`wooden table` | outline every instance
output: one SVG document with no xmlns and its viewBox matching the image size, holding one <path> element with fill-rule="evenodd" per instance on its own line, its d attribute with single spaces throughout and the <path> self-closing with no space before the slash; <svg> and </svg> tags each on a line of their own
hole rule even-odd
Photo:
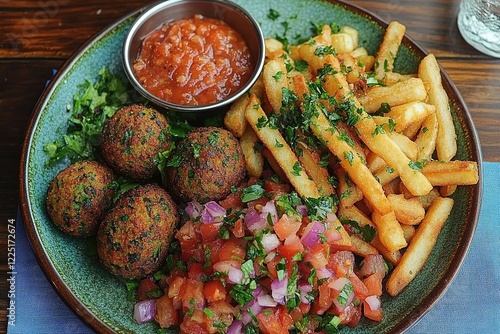
<svg viewBox="0 0 500 334">
<path fill-rule="evenodd" d="M 1 254 L 7 254 L 8 221 L 16 218 L 18 203 L 19 164 L 22 142 L 31 112 L 46 83 L 52 75 L 75 50 L 91 36 L 123 15 L 152 1 L 131 0 L 127 1 L 108 0 L 104 2 L 96 0 L 0 0 L 0 164 L 2 171 L 0 178 L 0 236 Z M 425 49 L 435 54 L 439 62 L 455 83 L 469 107 L 480 137 L 484 161 L 500 161 L 500 60 L 483 55 L 464 42 L 455 23 L 459 0 L 432 0 L 370 1 L 356 0 L 352 2 L 371 11 L 387 21 L 396 20 L 406 25 L 408 34 Z M 0 332 L 6 332 L 6 309 L 8 305 L 7 258 L 2 256 L 0 264 Z"/>
</svg>

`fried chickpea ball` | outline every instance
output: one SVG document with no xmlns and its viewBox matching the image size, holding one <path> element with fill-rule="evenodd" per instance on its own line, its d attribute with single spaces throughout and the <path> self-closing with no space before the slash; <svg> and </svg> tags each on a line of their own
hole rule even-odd
<svg viewBox="0 0 500 334">
<path fill-rule="evenodd" d="M 146 184 L 129 190 L 123 194 L 105 216 L 99 228 L 97 236 L 97 251 L 100 261 L 105 268 L 115 275 L 125 278 L 142 278 L 153 273 L 158 270 L 165 260 L 169 246 L 179 220 L 178 210 L 175 203 L 165 189 L 155 184 Z"/>
<path fill-rule="evenodd" d="M 100 147 L 103 158 L 108 165 L 119 173 L 137 180 L 146 180 L 151 178 L 159 172 L 157 166 L 157 157 L 159 153 L 169 150 L 171 143 L 171 138 L 168 132 L 169 123 L 163 114 L 152 108 L 137 104 L 121 108 L 109 119 L 105 123 L 101 135 Z"/>
<path fill-rule="evenodd" d="M 238 186 L 244 178 L 246 171 L 242 150 L 238 140 L 227 130 L 216 127 L 201 127 L 191 131 L 178 145 L 171 159 L 170 166 L 166 171 L 166 188 L 178 199 L 185 202 L 196 200 L 202 204 L 212 200 L 219 200 L 224 198 L 230 193 L 232 186 Z"/>
<path fill-rule="evenodd" d="M 68 234 L 77 237 L 85 237 L 92 236 L 96 234 L 100 222 L 107 209 L 111 206 L 113 197 L 115 193 L 112 184 L 115 179 L 113 171 L 108 167 L 97 162 L 84 160 L 73 164 L 58 173 L 54 179 L 50 182 L 46 199 L 46 208 L 49 215 L 54 223 L 59 229 Z"/>
</svg>

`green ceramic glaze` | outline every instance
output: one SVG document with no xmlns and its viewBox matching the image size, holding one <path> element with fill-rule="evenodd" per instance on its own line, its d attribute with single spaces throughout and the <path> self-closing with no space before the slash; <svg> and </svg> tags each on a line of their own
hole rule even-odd
<svg viewBox="0 0 500 334">
<path fill-rule="evenodd" d="M 35 252 L 45 271 L 63 297 L 87 323 L 97 329 L 106 331 L 105 325 L 118 333 L 153 333 L 156 327 L 152 324 L 138 325 L 133 319 L 133 303 L 127 301 L 124 285 L 101 267 L 94 258 L 86 255 L 86 241 L 67 236 L 55 228 L 47 216 L 44 205 L 45 196 L 49 182 L 66 164 L 62 163 L 50 169 L 44 168 L 47 158 L 43 150 L 45 144 L 58 138 L 65 132 L 70 114 L 67 109 L 71 104 L 78 85 L 86 80 L 95 81 L 99 69 L 104 65 L 110 67 L 113 72 L 122 73 L 121 47 L 126 34 L 135 17 L 131 16 L 110 27 L 86 46 L 64 67 L 39 104 L 23 157 L 25 172 L 23 176 L 26 196 L 25 219 L 31 243 L 42 247 L 39 252 L 35 246 Z M 457 203 L 440 236 L 437 244 L 423 270 L 410 285 L 396 299 L 383 295 L 384 320 L 379 323 L 363 320 L 357 329 L 344 329 L 341 333 L 379 333 L 398 332 L 417 320 L 433 303 L 453 277 L 465 253 L 476 222 L 480 195 L 480 187 L 460 187 L 453 197 Z M 311 34 L 311 21 L 337 22 L 339 26 L 349 24 L 360 31 L 360 44 L 366 47 L 371 54 L 375 54 L 385 29 L 368 14 L 349 10 L 340 5 L 316 0 L 267 1 L 263 0 L 236 0 L 260 22 L 266 37 L 283 36 L 285 32 L 283 22 L 288 22 L 289 29 L 285 35 L 293 43 Z M 464 160 L 480 160 L 479 144 L 468 114 L 459 96 L 451 84 L 447 82 L 459 144 L 457 158 Z M 407 41 L 398 54 L 396 70 L 406 73 L 415 72 L 421 53 L 414 51 L 414 45 Z M 268 15 L 272 8 L 281 14 L 276 20 L 269 20 Z"/>
</svg>

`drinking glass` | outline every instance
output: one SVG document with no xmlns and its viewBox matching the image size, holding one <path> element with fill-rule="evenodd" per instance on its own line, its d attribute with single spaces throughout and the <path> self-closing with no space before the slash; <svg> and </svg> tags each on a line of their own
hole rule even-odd
<svg viewBox="0 0 500 334">
<path fill-rule="evenodd" d="M 464 39 L 472 46 L 478 50 L 488 55 L 495 57 L 500 58 L 500 0 L 461 0 L 457 23 L 460 32 Z"/>
</svg>

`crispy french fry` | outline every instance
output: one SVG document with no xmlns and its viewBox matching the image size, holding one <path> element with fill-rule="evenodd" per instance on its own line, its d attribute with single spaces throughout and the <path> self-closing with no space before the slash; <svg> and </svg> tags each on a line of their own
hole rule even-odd
<svg viewBox="0 0 500 334">
<path fill-rule="evenodd" d="M 376 225 L 377 229 L 377 233 L 379 237 L 381 242 L 387 250 L 392 251 L 396 251 L 401 249 L 407 246 L 406 240 L 404 238 L 404 234 L 400 224 L 399 223 L 396 218 L 394 211 L 392 211 L 384 215 L 380 215 L 376 210 L 372 214 L 372 222 Z"/>
<path fill-rule="evenodd" d="M 457 185 L 446 185 L 448 186 L 443 186 L 439 187 L 439 192 L 442 197 L 446 197 L 450 196 L 456 191 L 457 187 Z"/>
<path fill-rule="evenodd" d="M 434 199 L 440 196 L 440 194 L 437 188 L 433 188 L 427 195 L 417 197 L 425 210 L 428 210 Z M 408 194 L 408 196 L 411 196 L 411 194 Z"/>
<path fill-rule="evenodd" d="M 428 95 L 423 82 L 420 78 L 411 78 L 407 80 L 399 82 L 391 86 L 377 86 L 373 87 L 364 95 L 358 97 L 359 101 L 365 108 L 368 113 L 374 113 L 381 107 L 382 103 L 386 103 L 393 107 L 416 101 L 424 101 Z"/>
<path fill-rule="evenodd" d="M 397 220 L 401 223 L 407 225 L 416 225 L 421 222 L 425 215 L 425 210 L 417 197 L 406 199 L 403 194 L 395 195 L 397 194 L 389 194 L 387 197 L 393 206 L 395 215 Z"/>
<path fill-rule="evenodd" d="M 473 161 L 461 161 L 456 160 L 448 162 L 428 161 L 422 169 L 422 172 L 431 183 L 434 186 L 466 185 L 471 185 L 476 184 L 479 180 L 477 162 Z"/>
<path fill-rule="evenodd" d="M 264 147 L 261 153 L 264 159 L 267 161 L 271 168 L 281 180 L 286 181 L 288 180 L 286 175 L 281 167 L 275 158 L 272 154 L 268 149 Z"/>
<path fill-rule="evenodd" d="M 224 117 L 224 125 L 232 134 L 238 138 L 242 136 L 247 126 L 247 122 L 245 118 L 245 110 L 249 101 L 249 96 L 245 94 L 232 104 L 230 108 L 226 113 Z"/>
<path fill-rule="evenodd" d="M 376 58 L 376 64 L 375 69 L 377 74 L 376 78 L 379 80 L 383 80 L 386 72 L 392 72 L 394 67 L 394 61 L 396 57 L 399 47 L 406 31 L 406 27 L 398 22 L 394 21 L 390 23 L 385 32 L 382 43 L 380 44 Z"/>
<path fill-rule="evenodd" d="M 419 77 L 429 85 L 428 98 L 428 102 L 436 107 L 436 113 L 438 121 L 439 130 L 436 142 L 436 148 L 438 159 L 444 161 L 450 161 L 455 155 L 457 150 L 456 135 L 452 117 L 449 105 L 449 100 L 447 94 L 442 85 L 440 68 L 433 54 L 430 54 L 420 61 L 418 72 Z"/>
<path fill-rule="evenodd" d="M 437 197 L 433 202 L 431 206 L 428 210 L 424 219 L 419 226 L 409 245 L 398 264 L 388 279 L 386 286 L 388 294 L 392 296 L 397 296 L 415 277 L 422 269 L 436 242 L 439 234 L 447 219 L 452 209 L 454 201 L 450 198 Z"/>
<path fill-rule="evenodd" d="M 361 190 L 351 181 L 348 173 L 341 167 L 337 166 L 334 170 L 338 180 L 337 193 L 338 191 L 339 200 L 341 204 L 346 207 L 350 207 L 363 198 L 363 194 Z"/>
<path fill-rule="evenodd" d="M 274 38 L 266 38 L 265 41 L 266 58 L 270 59 L 274 59 L 280 57 L 285 54 L 286 54 L 283 43 Z"/>
<path fill-rule="evenodd" d="M 352 51 L 357 48 L 358 48 L 359 35 L 358 30 L 350 26 L 342 26 L 340 29 L 340 33 L 344 33 L 350 35 L 353 43 L 354 48 L 350 51 Z"/>
<path fill-rule="evenodd" d="M 416 161 L 418 150 L 417 144 L 404 135 L 394 131 L 390 132 L 386 132 L 387 136 L 396 143 L 401 150 L 408 158 L 409 159 L 413 161 Z"/>
<path fill-rule="evenodd" d="M 360 116 L 358 121 L 354 125 L 357 130 L 362 141 L 375 153 L 385 160 L 388 165 L 396 170 L 400 176 L 403 182 L 414 195 L 423 195 L 429 192 L 432 187 L 428 180 L 418 171 L 413 168 L 410 160 L 393 141 L 384 133 L 377 132 L 377 124 L 364 111 L 356 97 L 349 90 L 348 85 L 341 71 L 340 65 L 337 59 L 330 55 L 325 58 L 325 64 L 329 65 L 336 71 L 333 75 L 326 76 L 338 82 L 338 91 L 332 92 L 329 91 L 330 87 L 325 84 L 325 90 L 333 95 L 334 94 L 338 97 L 340 92 L 342 99 L 345 97 L 351 99 L 356 107 Z M 368 194 L 363 191 L 366 199 Z M 413 80 L 421 81 L 418 78 Z M 361 186 L 356 182 L 355 183 L 361 188 Z"/>
<path fill-rule="evenodd" d="M 384 116 L 390 117 L 394 120 L 395 124 L 394 130 L 398 132 L 402 131 L 412 125 L 416 123 L 420 123 L 424 120 L 431 114 L 435 112 L 435 107 L 432 105 L 417 101 L 418 102 L 410 102 L 402 105 L 391 107 L 390 111 Z"/>
<path fill-rule="evenodd" d="M 384 160 L 374 153 L 373 152 L 369 152 L 369 153 L 366 157 L 366 159 L 367 165 L 372 173 L 379 171 L 387 166 L 387 165 Z"/>
<path fill-rule="evenodd" d="M 422 124 L 422 126 L 418 135 L 415 142 L 416 142 L 418 151 L 417 156 L 417 161 L 421 161 L 425 160 L 427 161 L 431 160 L 434 151 L 435 151 L 437 135 L 438 135 L 438 123 L 436 113 L 428 116 L 426 120 Z"/>
<path fill-rule="evenodd" d="M 310 148 L 309 146 L 302 142 L 298 142 L 298 146 L 301 151 L 301 154 L 297 156 L 300 162 L 308 174 L 316 184 L 321 195 L 330 195 L 334 193 L 334 189 L 329 180 L 329 175 L 326 167 L 319 166 L 320 158 L 319 154 Z"/>
<path fill-rule="evenodd" d="M 402 224 L 401 226 L 403 230 L 405 241 L 406 239 L 407 243 L 410 243 L 416 231 L 415 227 L 412 225 L 406 225 Z"/>
<path fill-rule="evenodd" d="M 289 88 L 288 84 L 287 73 L 286 67 L 283 58 L 276 58 L 268 61 L 264 66 L 263 73 L 262 72 L 265 91 L 270 104 L 274 111 L 274 112 L 279 113 L 282 106 L 282 100 L 283 96 L 282 89 L 285 88 Z"/>
<path fill-rule="evenodd" d="M 365 257 L 369 255 L 375 255 L 379 254 L 378 250 L 372 245 L 364 240 L 361 236 L 357 235 L 351 235 L 350 238 L 354 247 L 354 253 L 359 256 Z"/>
<path fill-rule="evenodd" d="M 390 251 L 382 244 L 378 235 L 376 235 L 374 239 L 370 242 L 378 251 L 384 258 L 386 260 L 391 263 L 391 264 L 396 265 L 398 264 L 401 258 L 401 253 L 399 250 L 395 251 Z"/>
<path fill-rule="evenodd" d="M 307 198 L 316 198 L 320 197 L 317 185 L 309 177 L 302 167 L 299 161 L 279 131 L 268 126 L 260 126 L 260 120 L 267 120 L 267 116 L 262 109 L 256 96 L 252 95 L 246 110 L 245 115 L 247 120 L 257 135 L 266 147 L 272 154 L 278 163 L 290 182 L 294 187 L 298 194 Z"/>
<path fill-rule="evenodd" d="M 263 171 L 264 161 L 263 157 L 260 151 L 256 150 L 256 146 L 259 141 L 258 137 L 254 131 L 251 127 L 247 127 L 240 139 L 240 144 L 242 148 L 243 153 L 246 165 L 247 172 L 253 177 L 260 178 Z"/>
<path fill-rule="evenodd" d="M 339 217 L 344 220 L 349 220 L 357 222 L 361 227 L 370 226 L 374 228 L 375 228 L 375 226 L 369 217 L 367 216 L 358 208 L 356 206 L 346 207 L 341 204 L 339 207 Z"/>
<path fill-rule="evenodd" d="M 351 35 L 347 33 L 345 33 L 339 32 L 341 33 L 333 34 L 331 36 L 331 44 L 338 54 L 339 53 L 347 53 L 353 51 L 357 46 Z"/>
<path fill-rule="evenodd" d="M 408 80 L 408 79 L 417 77 L 417 75 L 415 74 L 402 74 L 394 72 L 386 72 L 383 81 L 386 86 L 391 86 L 402 81 Z"/>
</svg>

